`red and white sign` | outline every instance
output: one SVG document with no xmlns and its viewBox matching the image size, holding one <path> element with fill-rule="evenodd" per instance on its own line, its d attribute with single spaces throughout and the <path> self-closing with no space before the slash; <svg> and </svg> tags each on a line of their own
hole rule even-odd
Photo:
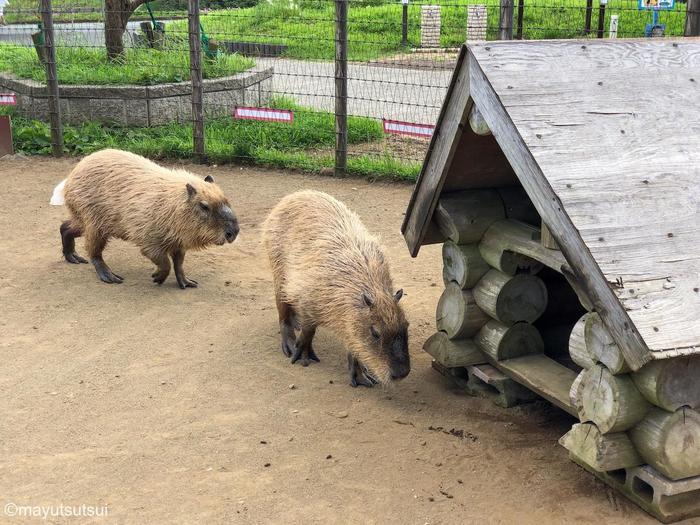
<svg viewBox="0 0 700 525">
<path fill-rule="evenodd" d="M 12 93 L 0 93 L 0 105 L 16 105 L 17 101 L 16 98 L 16 94 Z"/>
<path fill-rule="evenodd" d="M 233 114 L 234 118 L 239 119 L 266 121 L 288 123 L 292 123 L 294 119 L 294 112 L 287 110 L 266 108 L 244 107 L 236 107 Z"/>
<path fill-rule="evenodd" d="M 395 134 L 412 136 L 429 138 L 432 137 L 435 127 L 434 125 L 423 124 L 419 124 L 393 120 L 383 119 L 383 124 L 384 132 L 390 134 Z"/>
</svg>

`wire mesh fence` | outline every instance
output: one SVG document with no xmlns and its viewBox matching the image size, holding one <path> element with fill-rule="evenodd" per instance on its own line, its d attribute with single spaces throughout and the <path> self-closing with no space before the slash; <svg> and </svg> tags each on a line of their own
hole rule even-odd
<svg viewBox="0 0 700 525">
<path fill-rule="evenodd" d="M 47 152 L 59 139 L 50 135 L 50 117 L 59 110 L 66 137 L 56 148 L 80 154 L 111 145 L 155 157 L 190 157 L 196 154 L 213 162 L 244 161 L 283 167 L 409 177 L 416 175 L 429 142 L 459 50 L 463 42 L 500 39 L 617 38 L 698 34 L 700 0 L 690 0 L 690 4 L 661 0 L 583 0 L 439 0 L 428 3 L 402 0 L 69 0 L 10 0 L 3 12 L 6 25 L 0 26 L 0 92 L 16 94 L 16 106 L 8 111 L 15 115 L 15 141 L 22 150 Z M 52 110 L 50 92 L 40 89 L 52 73 L 47 40 L 53 41 L 60 104 Z M 49 36 L 46 9 L 53 16 L 53 30 Z"/>
</svg>

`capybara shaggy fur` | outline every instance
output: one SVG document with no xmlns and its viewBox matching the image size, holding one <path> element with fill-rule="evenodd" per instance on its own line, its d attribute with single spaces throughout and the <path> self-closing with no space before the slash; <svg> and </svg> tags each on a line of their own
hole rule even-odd
<svg viewBox="0 0 700 525">
<path fill-rule="evenodd" d="M 239 231 L 238 222 L 224 194 L 209 175 L 203 180 L 188 172 L 162 167 L 140 156 L 128 152 L 109 149 L 91 154 L 79 162 L 64 182 L 63 196 L 72 218 L 62 224 L 60 229 L 65 259 L 72 263 L 88 263 L 75 253 L 75 238 L 84 235 L 86 249 L 100 279 L 107 283 L 120 283 L 124 280 L 109 268 L 102 258 L 102 253 L 109 239 L 116 238 L 133 242 L 158 268 L 152 275 L 154 283 L 162 284 L 170 272 L 172 259 L 177 282 L 181 289 L 198 286 L 196 281 L 187 278 L 182 270 L 186 251 L 202 249 L 213 244 L 222 245 L 235 239 Z"/>
<path fill-rule="evenodd" d="M 271 263 L 280 325 L 282 351 L 293 363 L 300 359 L 305 367 L 310 360 L 319 361 L 311 345 L 317 326 L 329 327 L 347 346 L 351 385 L 371 386 L 378 382 L 383 384 L 405 377 L 410 371 L 407 330 L 408 326 L 404 313 L 398 302 L 403 294 L 402 290 L 394 291 L 387 261 L 378 240 L 368 232 L 357 215 L 331 196 L 317 191 L 302 191 L 284 197 L 268 216 L 263 227 L 263 242 Z M 296 337 L 297 328 L 301 334 Z"/>
</svg>

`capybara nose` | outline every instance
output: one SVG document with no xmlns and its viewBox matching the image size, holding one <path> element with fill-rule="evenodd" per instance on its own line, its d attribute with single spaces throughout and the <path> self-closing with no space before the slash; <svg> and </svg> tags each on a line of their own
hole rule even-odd
<svg viewBox="0 0 700 525">
<path fill-rule="evenodd" d="M 230 243 L 234 241 L 239 233 L 240 229 L 237 223 L 234 224 L 229 226 L 228 225 L 225 231 L 225 235 L 226 241 Z"/>
<path fill-rule="evenodd" d="M 392 369 L 391 376 L 392 380 L 399 380 L 405 378 L 409 374 L 410 370 L 410 364 L 401 364 L 399 365 L 395 365 Z"/>
</svg>

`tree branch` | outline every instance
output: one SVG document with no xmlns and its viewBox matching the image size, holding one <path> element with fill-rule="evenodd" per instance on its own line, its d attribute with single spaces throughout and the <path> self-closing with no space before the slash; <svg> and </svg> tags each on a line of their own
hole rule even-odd
<svg viewBox="0 0 700 525">
<path fill-rule="evenodd" d="M 145 3 L 150 0 L 128 0 L 127 5 L 128 3 L 128 9 L 132 12 Z"/>
</svg>

